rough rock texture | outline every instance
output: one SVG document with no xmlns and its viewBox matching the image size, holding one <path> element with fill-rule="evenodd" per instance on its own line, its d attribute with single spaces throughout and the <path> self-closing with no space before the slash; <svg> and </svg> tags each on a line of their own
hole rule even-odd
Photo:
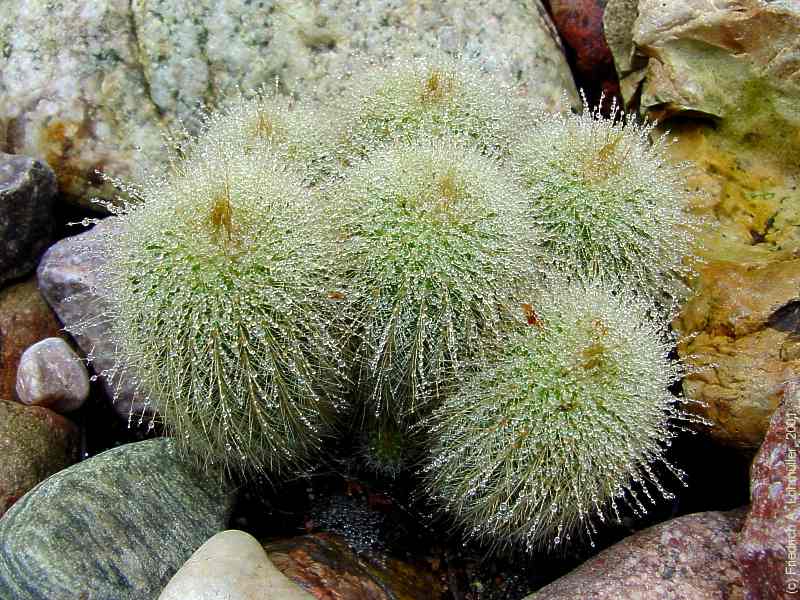
<svg viewBox="0 0 800 600">
<path fill-rule="evenodd" d="M 674 159 L 692 161 L 689 184 L 699 192 L 693 209 L 708 220 L 701 253 L 706 263 L 698 265 L 699 276 L 693 285 L 700 295 L 688 304 L 674 327 L 687 337 L 678 349 L 684 360 L 703 369 L 686 378 L 684 387 L 688 396 L 708 404 L 702 411 L 715 423 L 708 433 L 725 443 L 755 451 L 767 428 L 768 417 L 780 398 L 782 382 L 800 374 L 798 369 L 800 325 L 796 312 L 799 292 L 791 287 L 800 274 L 800 174 L 797 169 L 800 154 L 800 6 L 797 2 L 754 0 L 727 0 L 711 3 L 706 0 L 641 0 L 632 38 L 638 53 L 650 59 L 640 75 L 642 108 L 647 117 L 661 119 L 678 141 L 669 148 Z"/>
<path fill-rule="evenodd" d="M 46 338 L 28 348 L 22 355 L 17 373 L 16 390 L 18 398 L 25 404 L 44 406 L 58 412 L 69 412 L 80 408 L 90 393 L 89 377 L 84 365 L 76 354 L 62 338 Z"/>
<path fill-rule="evenodd" d="M 800 563 L 798 559 L 798 546 L 800 542 L 800 501 L 797 484 L 800 446 L 798 435 L 800 428 L 800 383 L 793 382 L 787 386 L 783 402 L 771 418 L 769 431 L 751 467 L 751 507 L 744 524 L 735 553 L 740 564 L 747 600 L 774 599 L 788 599 L 796 597 L 800 580 Z"/>
<path fill-rule="evenodd" d="M 370 560 L 356 554 L 342 538 L 336 535 L 320 533 L 269 543 L 264 546 L 270 559 L 281 572 L 320 600 L 418 600 L 422 598 L 429 600 L 437 600 L 442 597 L 443 591 L 441 583 L 429 573 L 424 573 L 408 564 L 394 559 Z"/>
<path fill-rule="evenodd" d="M 33 271 L 39 258 L 46 248 L 51 238 L 53 227 L 53 197 L 57 191 L 54 173 L 48 166 L 40 161 L 24 156 L 14 156 L 0 152 L 0 285 L 10 280 L 22 277 Z"/>
<path fill-rule="evenodd" d="M 734 146 L 782 153 L 781 159 L 787 164 L 796 164 L 800 154 L 800 107 L 796 101 L 800 87 L 800 6 L 797 2 L 758 0 L 726 0 L 711 3 L 707 0 L 641 0 L 633 38 L 641 52 L 649 57 L 642 92 L 642 105 L 648 112 L 666 117 L 677 112 L 691 111 L 714 119 L 720 132 Z"/>
<path fill-rule="evenodd" d="M 525 600 L 629 600 L 673 600 L 677 599 L 708 600 L 742 600 L 743 592 L 738 566 L 733 555 L 733 543 L 742 523 L 744 511 L 740 509 L 726 513 L 716 512 L 698 513 L 674 519 L 634 534 L 602 552 L 568 574 L 529 596 Z"/>
<path fill-rule="evenodd" d="M 783 396 L 784 382 L 800 374 L 800 258 L 759 264 L 715 260 L 699 268 L 700 275 L 696 288 L 697 296 L 686 305 L 674 325 L 682 332 L 699 332 L 681 344 L 678 349 L 699 370 L 685 378 L 684 390 L 688 397 L 702 400 L 706 405 L 689 404 L 687 408 L 697 411 L 714 423 L 707 431 L 712 436 L 723 443 L 745 449 L 758 447 L 765 435 L 771 414 Z"/>
<path fill-rule="evenodd" d="M 314 600 L 314 598 L 282 574 L 271 562 L 257 540 L 243 531 L 228 530 L 215 535 L 201 546 L 178 571 L 160 595 L 158 600 Z"/>
<path fill-rule="evenodd" d="M 92 359 L 90 365 L 99 376 L 109 398 L 117 397 L 113 405 L 117 413 L 124 418 L 136 418 L 148 412 L 147 407 L 136 401 L 135 386 L 117 376 L 111 377 L 103 376 L 103 372 L 113 368 L 115 361 L 115 352 L 107 332 L 110 324 L 97 317 L 103 315 L 106 308 L 102 300 L 92 289 L 96 284 L 95 271 L 100 268 L 103 254 L 99 235 L 93 230 L 61 240 L 51 247 L 44 255 L 37 270 L 39 286 L 44 296 L 65 326 L 72 327 L 80 323 L 87 323 L 80 334 L 72 334 L 80 348 Z M 108 227 L 107 223 L 99 223 L 95 228 Z"/>
<path fill-rule="evenodd" d="M 554 23 L 569 50 L 568 56 L 572 64 L 579 87 L 585 88 L 589 102 L 593 105 L 599 101 L 600 92 L 604 93 L 608 102 L 619 94 L 619 85 L 613 57 L 604 35 L 604 12 L 607 0 L 549 0 Z"/>
<path fill-rule="evenodd" d="M 624 100 L 629 100 L 635 91 L 643 76 L 640 71 L 646 65 L 646 60 L 636 53 L 636 48 L 633 39 L 633 29 L 635 21 L 638 16 L 638 0 L 608 0 L 603 16 L 603 28 L 606 41 L 613 58 L 619 80 L 620 92 Z"/>
<path fill-rule="evenodd" d="M 42 339 L 59 335 L 60 325 L 56 316 L 42 296 L 33 278 L 0 290 L 0 399 L 16 400 L 15 391 L 16 378 L 20 357 L 29 346 Z"/>
<path fill-rule="evenodd" d="M 374 56 L 436 47 L 481 56 L 500 77 L 521 85 L 533 99 L 555 107 L 564 88 L 575 98 L 574 84 L 548 17 L 537 0 L 447 0 L 442 2 L 333 0 L 199 1 L 189 3 L 164 0 L 104 0 L 88 3 L 77 0 L 36 0 L 10 3 L 0 16 L 0 108 L 0 143 L 5 136 L 7 150 L 42 157 L 55 169 L 61 190 L 74 200 L 86 203 L 93 194 L 113 198 L 114 190 L 95 173 L 99 170 L 122 178 L 136 172 L 135 166 L 160 160 L 161 133 L 175 128 L 176 121 L 193 115 L 198 102 L 214 104 L 238 86 L 245 90 L 272 83 L 279 75 L 282 89 L 304 95 L 331 70 L 345 70 L 358 52 Z M 322 98 L 335 94 L 342 82 L 328 77 L 316 93 Z M 149 160 L 134 152 L 139 145 Z"/>
<path fill-rule="evenodd" d="M 0 522 L 0 589 L 6 594 L 1 597 L 31 600 L 139 600 L 156 597 L 176 571 L 203 542 L 226 526 L 233 498 L 231 490 L 218 479 L 199 475 L 177 459 L 170 440 L 160 438 L 114 448 L 56 474 L 32 490 L 15 504 Z"/>
<path fill-rule="evenodd" d="M 72 464 L 78 459 L 79 443 L 78 430 L 74 424 L 65 418 L 47 409 L 39 407 L 28 407 L 5 400 L 0 400 L 0 486 L 0 517 L 4 514 L 15 502 L 36 485 L 51 475 Z"/>
</svg>

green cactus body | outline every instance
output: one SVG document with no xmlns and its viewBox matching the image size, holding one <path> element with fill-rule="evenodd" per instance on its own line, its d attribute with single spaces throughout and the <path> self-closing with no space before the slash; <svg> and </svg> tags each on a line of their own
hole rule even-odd
<svg viewBox="0 0 800 600">
<path fill-rule="evenodd" d="M 203 144 L 194 144 L 191 137 L 188 152 L 201 150 L 207 146 L 224 145 L 242 153 L 266 153 L 281 159 L 301 176 L 306 184 L 315 184 L 332 173 L 334 166 L 332 152 L 326 152 L 326 128 L 316 108 L 307 103 L 292 102 L 288 99 L 269 94 L 265 89 L 249 97 L 238 94 L 231 99 L 221 108 L 206 114 L 203 119 L 201 137 Z"/>
<path fill-rule="evenodd" d="M 667 357 L 671 347 L 661 329 L 647 320 L 647 307 L 631 294 L 613 294 L 600 285 L 573 285 L 545 293 L 535 307 L 528 307 L 528 324 L 508 337 L 485 366 L 465 381 L 458 392 L 446 400 L 429 421 L 433 441 L 430 461 L 426 468 L 428 488 L 469 534 L 498 546 L 519 544 L 529 549 L 554 546 L 576 534 L 593 534 L 592 518 L 603 520 L 609 513 L 619 520 L 621 507 L 626 505 L 643 514 L 654 490 L 664 497 L 671 497 L 654 475 L 652 464 L 661 462 L 680 479 L 683 474 L 665 462 L 664 451 L 677 430 L 669 419 L 693 420 L 675 406 L 668 387 L 682 376 L 682 367 Z"/>
<path fill-rule="evenodd" d="M 437 138 L 455 136 L 470 140 L 483 152 L 506 156 L 517 135 L 514 125 L 522 120 L 523 114 L 512 89 L 481 69 L 477 62 L 462 58 L 453 58 L 441 53 L 420 58 L 400 58 L 384 65 L 371 65 L 355 74 L 353 87 L 337 118 L 337 129 L 334 134 L 339 156 L 345 163 L 367 155 L 371 150 L 385 142 L 409 142 L 416 138 Z"/>
<path fill-rule="evenodd" d="M 418 418 L 442 397 L 461 373 L 463 362 L 477 354 L 482 336 L 496 336 L 512 310 L 520 284 L 532 280 L 536 262 L 529 252 L 536 234 L 526 219 L 524 199 L 495 161 L 451 139 L 394 145 L 375 152 L 369 159 L 353 166 L 343 179 L 325 189 L 325 202 L 339 247 L 341 278 L 345 288 L 347 318 L 357 338 L 354 379 L 379 428 L 408 432 Z"/>
<path fill-rule="evenodd" d="M 543 117 L 514 151 L 515 167 L 527 188 L 532 218 L 547 231 L 541 251 L 553 260 L 560 271 L 602 281 L 613 287 L 638 291 L 644 296 L 657 298 L 669 313 L 688 291 L 683 281 L 692 271 L 686 260 L 694 255 L 693 245 L 699 222 L 688 211 L 688 196 L 682 166 L 670 164 L 665 155 L 666 137 L 650 142 L 651 126 L 640 126 L 632 118 L 624 119 L 615 108 L 610 119 L 605 119 L 585 106 L 580 115 L 553 114 Z"/>
<path fill-rule="evenodd" d="M 290 466 L 297 468 L 316 451 L 330 427 L 341 396 L 342 366 L 335 337 L 329 329 L 334 307 L 328 297 L 326 273 L 330 272 L 331 249 L 324 244 L 315 207 L 299 178 L 263 151 L 242 152 L 237 139 L 206 137 L 173 170 L 168 179 L 151 179 L 142 186 L 139 199 L 112 217 L 115 226 L 105 233 L 110 258 L 98 274 L 115 342 L 119 349 L 119 368 L 134 379 L 185 453 L 205 466 L 217 465 L 230 473 L 278 474 Z"/>
</svg>

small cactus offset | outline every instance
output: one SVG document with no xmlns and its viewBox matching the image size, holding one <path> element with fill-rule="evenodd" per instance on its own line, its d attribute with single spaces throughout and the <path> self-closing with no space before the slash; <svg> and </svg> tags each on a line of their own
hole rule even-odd
<svg viewBox="0 0 800 600">
<path fill-rule="evenodd" d="M 537 124 L 514 151 L 515 167 L 522 178 L 530 201 L 530 216 L 550 234 L 542 238 L 541 252 L 553 261 L 562 272 L 575 272 L 584 277 L 603 281 L 614 287 L 639 292 L 660 302 L 664 313 L 669 313 L 688 291 L 683 280 L 693 271 L 684 261 L 694 254 L 693 247 L 699 221 L 689 213 L 685 179 L 681 168 L 669 163 L 664 152 L 667 140 L 664 134 L 651 143 L 652 125 L 638 125 L 631 115 L 624 119 L 614 104 L 611 117 L 606 119 L 585 105 L 582 114 L 554 114 L 541 117 Z"/>
<path fill-rule="evenodd" d="M 346 294 L 345 310 L 357 340 L 353 378 L 376 421 L 405 432 L 441 397 L 445 395 L 462 370 L 463 364 L 480 350 L 482 337 L 497 335 L 509 317 L 520 287 L 534 277 L 536 263 L 529 249 L 535 240 L 535 229 L 526 218 L 524 197 L 496 162 L 457 140 L 441 139 L 391 145 L 370 156 L 324 190 L 329 219 L 340 242 L 340 275 Z"/>
<path fill-rule="evenodd" d="M 667 357 L 672 347 L 662 327 L 647 320 L 648 306 L 629 293 L 614 294 L 600 284 L 574 284 L 542 294 L 536 306 L 523 305 L 526 323 L 498 347 L 488 365 L 482 365 L 429 419 L 432 438 L 431 460 L 426 468 L 427 488 L 471 535 L 496 546 L 521 545 L 529 550 L 552 547 L 576 534 L 593 534 L 593 519 L 604 520 L 609 514 L 618 520 L 624 504 L 638 514 L 646 512 L 646 504 L 654 502 L 653 492 L 665 498 L 671 497 L 657 477 L 653 466 L 659 463 L 681 480 L 682 473 L 665 462 L 664 453 L 679 426 L 669 421 L 694 420 L 678 408 L 668 388 L 684 374 L 681 365 Z"/>
<path fill-rule="evenodd" d="M 328 298 L 327 279 L 331 255 L 319 233 L 321 220 L 314 215 L 313 204 L 300 179 L 273 157 L 255 149 L 244 153 L 240 136 L 208 136 L 191 149 L 166 178 L 145 181 L 136 199 L 111 218 L 115 226 L 105 231 L 109 260 L 97 274 L 108 310 L 104 317 L 111 321 L 121 369 L 137 382 L 144 400 L 151 402 L 176 442 L 193 459 L 207 466 L 215 465 L 230 473 L 275 475 L 290 467 L 297 468 L 318 450 L 324 436 L 329 433 L 342 391 L 342 366 L 336 339 L 329 329 L 334 307 Z"/>
</svg>

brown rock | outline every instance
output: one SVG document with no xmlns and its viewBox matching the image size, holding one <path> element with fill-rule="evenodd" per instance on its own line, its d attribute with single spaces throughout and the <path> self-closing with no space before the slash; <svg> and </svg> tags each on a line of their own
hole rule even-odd
<svg viewBox="0 0 800 600">
<path fill-rule="evenodd" d="M 769 430 L 752 466 L 751 473 L 751 507 L 744 524 L 735 552 L 741 568 L 747 600 L 774 599 L 788 599 L 796 597 L 800 575 L 800 563 L 798 559 L 798 546 L 800 542 L 800 500 L 797 486 L 800 419 L 800 383 L 792 382 L 787 386 L 782 405 L 772 416 Z"/>
<path fill-rule="evenodd" d="M 642 90 L 642 106 L 651 115 L 663 119 L 677 113 L 699 114 L 713 119 L 717 130 L 733 149 L 749 148 L 772 152 L 772 158 L 788 166 L 797 165 L 800 153 L 800 106 L 797 101 L 800 88 L 800 5 L 796 2 L 766 2 L 762 0 L 731 0 L 710 6 L 706 0 L 640 0 L 633 38 L 640 52 L 650 57 Z"/>
<path fill-rule="evenodd" d="M 437 600 L 443 596 L 443 586 L 432 574 L 410 564 L 391 558 L 382 558 L 378 560 L 368 560 L 356 554 L 338 535 L 320 533 L 264 544 L 270 559 L 281 572 L 320 600 Z"/>
<path fill-rule="evenodd" d="M 739 569 L 733 554 L 733 545 L 737 531 L 741 528 L 744 512 L 740 509 L 726 513 L 718 512 L 698 513 L 677 518 L 636 533 L 597 555 L 570 573 L 529 596 L 525 600 L 655 600 L 691 599 L 696 600 L 738 600 L 744 597 Z"/>
<path fill-rule="evenodd" d="M 697 371 L 688 375 L 684 381 L 684 391 L 688 397 L 701 401 L 703 405 L 691 404 L 687 406 L 709 419 L 714 424 L 707 432 L 720 442 L 745 449 L 757 448 L 766 433 L 769 417 L 782 398 L 784 382 L 800 373 L 800 259 L 761 263 L 740 264 L 724 261 L 712 261 L 700 268 L 700 276 L 696 286 L 697 296 L 689 301 L 674 324 L 677 330 L 690 335 L 679 346 L 679 352 Z"/>
<path fill-rule="evenodd" d="M 0 398 L 11 400 L 16 398 L 15 393 L 16 376 L 20 357 L 29 346 L 42 339 L 59 335 L 61 326 L 56 317 L 38 290 L 34 277 L 24 282 L 13 285 L 0 291 Z"/>
<path fill-rule="evenodd" d="M 79 436 L 76 426 L 65 418 L 45 408 L 24 406 L 18 403 L 0 400 L 0 478 L 0 515 L 4 514 L 17 500 L 44 479 L 74 463 L 78 457 Z"/>
</svg>

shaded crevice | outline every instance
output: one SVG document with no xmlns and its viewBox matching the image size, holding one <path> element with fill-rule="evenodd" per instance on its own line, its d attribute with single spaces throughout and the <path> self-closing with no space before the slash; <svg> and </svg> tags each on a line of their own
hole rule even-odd
<svg viewBox="0 0 800 600">
<path fill-rule="evenodd" d="M 800 300 L 793 300 L 778 309 L 772 313 L 767 321 L 767 326 L 778 331 L 789 333 L 791 337 L 800 339 Z"/>
</svg>

